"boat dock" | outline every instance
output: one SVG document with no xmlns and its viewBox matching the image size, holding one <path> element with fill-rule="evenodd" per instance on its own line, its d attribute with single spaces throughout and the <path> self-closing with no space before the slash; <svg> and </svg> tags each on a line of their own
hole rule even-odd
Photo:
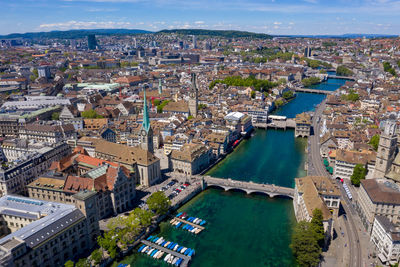
<svg viewBox="0 0 400 267">
<path fill-rule="evenodd" d="M 146 240 L 142 240 L 141 242 L 145 245 L 149 246 L 156 249 L 165 252 L 163 253 L 174 255 L 172 256 L 177 257 L 183 259 L 183 261 L 180 266 L 185 267 L 187 267 L 191 258 L 191 257 L 185 255 L 177 252 L 173 250 L 168 249 Z"/>
<path fill-rule="evenodd" d="M 182 222 L 182 223 L 190 225 L 201 230 L 202 231 L 206 228 L 204 227 L 199 225 L 185 220 L 177 217 L 174 218 L 170 221 L 174 220 Z"/>
</svg>

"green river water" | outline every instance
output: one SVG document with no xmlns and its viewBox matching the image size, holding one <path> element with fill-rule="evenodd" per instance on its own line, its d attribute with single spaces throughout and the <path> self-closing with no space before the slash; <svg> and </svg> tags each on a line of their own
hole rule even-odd
<svg viewBox="0 0 400 267">
<path fill-rule="evenodd" d="M 296 222 L 291 199 L 277 198 L 269 198 L 263 195 L 247 195 L 241 192 L 226 192 L 222 190 L 210 188 L 198 195 L 180 208 L 178 212 L 185 211 L 190 216 L 198 217 L 207 220 L 206 229 L 197 236 L 181 229 L 176 229 L 167 222 L 160 223 L 160 229 L 156 234 L 181 245 L 196 249 L 196 254 L 192 259 L 190 266 L 255 266 L 294 266 L 295 262 L 289 247 L 292 226 Z M 242 142 L 236 149 L 221 162 L 206 174 L 216 177 L 275 184 L 290 187 L 294 187 L 294 178 L 304 176 L 304 171 L 306 139 L 294 138 L 294 130 L 257 130 L 251 138 Z M 299 93 L 295 99 L 275 112 L 275 114 L 292 117 L 301 112 L 311 110 L 324 99 L 323 95 Z M 121 263 L 129 263 L 133 266 L 168 266 L 164 262 L 153 259 L 146 255 L 140 255 L 136 252 L 124 259 Z M 333 91 L 346 81 L 329 78 L 328 82 L 313 87 Z"/>
</svg>

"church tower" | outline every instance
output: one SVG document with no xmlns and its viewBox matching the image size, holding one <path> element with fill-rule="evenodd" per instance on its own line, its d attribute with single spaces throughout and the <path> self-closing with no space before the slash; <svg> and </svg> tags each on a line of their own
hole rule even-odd
<svg viewBox="0 0 400 267">
<path fill-rule="evenodd" d="M 381 134 L 378 149 L 375 166 L 374 177 L 377 178 L 383 178 L 389 170 L 392 163 L 395 157 L 397 148 L 396 122 L 393 121 L 387 121 L 385 127 L 384 132 Z"/>
<path fill-rule="evenodd" d="M 159 79 L 158 92 L 161 97 L 162 91 L 162 81 L 163 80 Z"/>
<path fill-rule="evenodd" d="M 147 107 L 147 103 L 146 92 L 144 88 L 144 96 L 143 117 L 143 121 L 140 133 L 141 148 L 148 151 L 152 153 L 154 153 L 153 140 L 153 131 L 150 124 L 149 116 Z"/>
<path fill-rule="evenodd" d="M 189 107 L 190 115 L 194 117 L 197 117 L 198 111 L 198 91 L 196 83 L 196 73 L 192 73 L 191 75 L 191 79 L 192 87 L 190 92 Z"/>
</svg>

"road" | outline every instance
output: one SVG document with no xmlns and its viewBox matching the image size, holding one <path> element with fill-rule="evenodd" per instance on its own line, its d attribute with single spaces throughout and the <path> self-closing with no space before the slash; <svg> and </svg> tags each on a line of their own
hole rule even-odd
<svg viewBox="0 0 400 267">
<path fill-rule="evenodd" d="M 355 212 L 350 202 L 349 206 L 347 196 L 342 186 L 338 186 L 341 190 L 341 197 L 343 201 L 341 201 L 342 206 L 346 214 L 346 217 L 344 217 L 345 225 L 348 235 L 349 241 L 350 259 L 349 266 L 362 266 L 361 263 L 362 258 L 361 255 L 361 245 L 359 241 L 358 231 L 355 225 L 353 215 L 355 215 Z M 320 131 L 320 125 L 319 118 L 321 118 L 322 113 L 325 109 L 325 101 L 323 101 L 316 109 L 313 117 L 312 124 L 314 130 L 314 134 L 310 136 L 309 171 L 309 175 L 329 176 L 323 164 L 322 159 L 320 153 L 319 143 Z"/>
</svg>

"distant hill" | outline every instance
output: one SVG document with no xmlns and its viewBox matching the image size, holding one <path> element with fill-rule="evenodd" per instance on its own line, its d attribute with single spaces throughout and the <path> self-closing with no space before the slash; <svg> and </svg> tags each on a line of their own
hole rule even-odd
<svg viewBox="0 0 400 267">
<path fill-rule="evenodd" d="M 12 39 L 16 38 L 37 39 L 43 38 L 48 39 L 70 39 L 85 38 L 88 34 L 103 35 L 132 35 L 139 34 L 152 33 L 153 32 L 143 30 L 135 29 L 96 29 L 92 30 L 75 30 L 61 31 L 39 32 L 19 33 L 15 33 L 7 35 L 0 36 L 0 39 Z"/>
<path fill-rule="evenodd" d="M 261 33 L 256 33 L 244 31 L 226 30 L 216 30 L 196 29 L 174 29 L 170 30 L 164 30 L 157 32 L 157 34 L 162 33 L 172 33 L 186 35 L 198 35 L 215 36 L 229 38 L 250 38 L 269 39 L 273 37 L 269 35 Z"/>
<path fill-rule="evenodd" d="M 285 37 L 304 38 L 337 38 L 341 39 L 350 38 L 350 39 L 357 38 L 361 38 L 365 37 L 369 39 L 376 38 L 389 38 L 398 37 L 398 35 L 378 34 L 345 34 L 341 35 L 276 35 L 276 37 Z"/>
</svg>

